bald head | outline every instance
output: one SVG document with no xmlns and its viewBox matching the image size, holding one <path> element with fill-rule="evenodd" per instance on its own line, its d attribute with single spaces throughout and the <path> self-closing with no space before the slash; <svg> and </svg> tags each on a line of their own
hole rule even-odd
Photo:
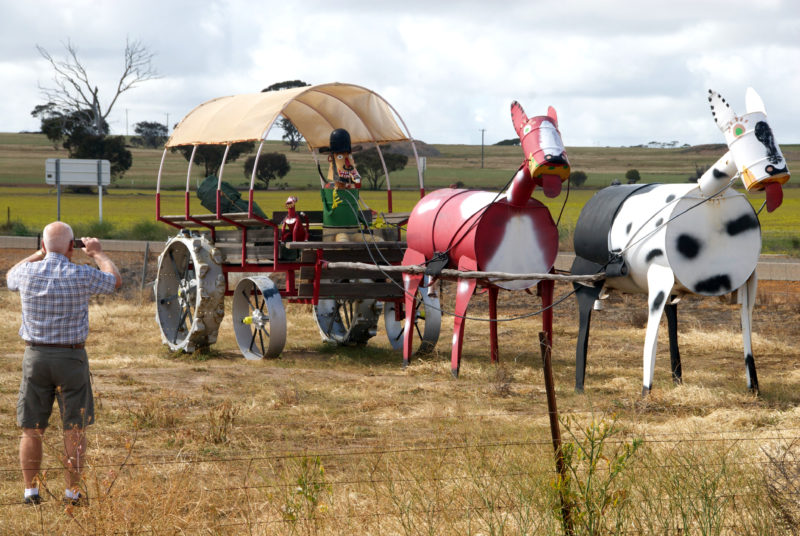
<svg viewBox="0 0 800 536">
<path fill-rule="evenodd" d="M 48 224 L 43 231 L 43 240 L 46 251 L 64 254 L 68 253 L 73 239 L 73 232 L 70 226 L 63 222 L 58 221 Z"/>
</svg>

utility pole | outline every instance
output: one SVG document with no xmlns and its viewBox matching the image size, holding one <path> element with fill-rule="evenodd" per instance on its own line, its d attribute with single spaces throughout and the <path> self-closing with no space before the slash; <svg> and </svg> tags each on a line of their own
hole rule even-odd
<svg viewBox="0 0 800 536">
<path fill-rule="evenodd" d="M 484 134 L 486 129 L 480 129 L 481 133 L 481 167 L 483 170 L 484 166 Z"/>
<path fill-rule="evenodd" d="M 169 135 L 169 128 L 170 130 L 169 123 L 169 113 L 166 113 L 166 119 L 167 135 Z"/>
<path fill-rule="evenodd" d="M 129 109 L 127 108 L 125 109 L 126 117 L 126 137 L 130 136 L 129 135 Z"/>
</svg>

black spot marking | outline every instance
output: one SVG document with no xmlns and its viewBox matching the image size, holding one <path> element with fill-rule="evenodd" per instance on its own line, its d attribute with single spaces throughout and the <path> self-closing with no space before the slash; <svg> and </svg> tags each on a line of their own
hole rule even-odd
<svg viewBox="0 0 800 536">
<path fill-rule="evenodd" d="M 774 136 L 768 124 L 763 121 L 759 121 L 755 127 L 755 136 L 767 149 L 768 153 L 767 157 L 770 163 L 776 165 L 780 163 L 782 159 L 775 144 Z"/>
<path fill-rule="evenodd" d="M 713 294 L 718 293 L 720 290 L 731 291 L 731 284 L 729 276 L 726 274 L 721 275 L 716 275 L 700 281 L 695 286 L 695 292 Z"/>
<path fill-rule="evenodd" d="M 713 168 L 713 177 L 716 179 L 728 178 L 730 176 L 729 175 L 715 168 Z"/>
<path fill-rule="evenodd" d="M 632 226 L 632 222 L 630 223 L 628 223 L 626 227 L 626 233 L 629 234 L 631 230 Z"/>
<path fill-rule="evenodd" d="M 663 255 L 663 251 L 659 248 L 658 248 L 651 250 L 646 256 L 646 262 L 649 262 L 656 257 L 661 256 Z"/>
<path fill-rule="evenodd" d="M 759 223 L 756 217 L 751 214 L 745 214 L 733 220 L 728 221 L 726 224 L 726 231 L 731 237 L 747 231 L 755 229 L 759 229 Z"/>
<path fill-rule="evenodd" d="M 670 194 L 666 199 L 667 204 L 675 199 L 675 195 L 674 194 Z"/>
<path fill-rule="evenodd" d="M 684 256 L 691 259 L 696 257 L 699 253 L 701 246 L 700 242 L 695 238 L 687 234 L 681 234 L 677 240 L 677 250 Z"/>
<path fill-rule="evenodd" d="M 663 218 L 659 218 L 655 223 L 656 228 L 661 226 L 663 222 Z"/>
<path fill-rule="evenodd" d="M 658 310 L 661 306 L 664 301 L 665 297 L 665 293 L 663 291 L 659 291 L 659 292 L 654 299 L 652 304 L 651 307 L 651 312 L 654 312 Z"/>
</svg>

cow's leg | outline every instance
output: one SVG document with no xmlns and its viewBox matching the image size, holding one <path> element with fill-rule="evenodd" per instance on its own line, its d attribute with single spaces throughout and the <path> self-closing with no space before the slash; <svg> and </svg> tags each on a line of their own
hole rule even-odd
<svg viewBox="0 0 800 536">
<path fill-rule="evenodd" d="M 488 288 L 489 300 L 489 312 L 490 320 L 489 324 L 490 330 L 490 340 L 491 362 L 496 363 L 499 361 L 499 356 L 497 328 L 497 300 L 499 288 L 495 286 L 491 286 Z"/>
<path fill-rule="evenodd" d="M 648 298 L 649 314 L 643 353 L 643 385 L 642 396 L 646 396 L 652 388 L 659 324 L 665 305 L 669 298 L 674 282 L 674 274 L 670 268 L 653 263 L 648 269 L 647 275 L 648 287 Z"/>
<path fill-rule="evenodd" d="M 744 285 L 738 289 L 738 300 L 741 304 L 741 320 L 746 370 L 747 387 L 752 392 L 758 394 L 758 382 L 752 349 L 751 330 L 752 332 L 752 314 L 756 298 L 757 286 L 757 278 L 755 270 Z"/>
<path fill-rule="evenodd" d="M 416 317 L 416 293 L 423 279 L 423 274 L 407 274 L 403 274 L 404 290 L 404 304 L 405 314 L 403 338 L 403 368 L 408 367 L 413 350 L 414 321 Z M 405 251 L 402 263 L 404 266 L 417 265 L 421 264 L 425 262 L 425 258 L 423 254 L 410 248 Z"/>
<path fill-rule="evenodd" d="M 451 372 L 456 379 L 459 374 L 461 356 L 463 341 L 465 322 L 465 318 L 469 302 L 477 284 L 477 280 L 473 279 L 463 279 L 459 278 L 458 283 L 456 297 L 454 323 L 454 329 L 451 354 Z M 462 257 L 459 262 L 458 269 L 462 271 L 473 271 L 477 270 L 477 262 L 468 258 Z"/>
<path fill-rule="evenodd" d="M 677 322 L 677 304 L 667 304 L 665 307 L 665 313 L 667 318 L 669 341 L 671 368 L 674 384 L 678 385 L 682 383 L 682 369 L 678 343 Z"/>
<path fill-rule="evenodd" d="M 598 286 L 587 286 L 576 283 L 573 284 L 578 303 L 579 321 L 579 327 L 576 351 L 576 370 L 575 391 L 579 393 L 583 392 L 584 386 L 588 347 L 589 334 L 591 318 L 594 303 L 598 298 L 602 290 L 602 285 Z"/>
<path fill-rule="evenodd" d="M 578 303 L 579 319 L 579 327 L 576 351 L 576 374 L 575 391 L 579 393 L 583 392 L 587 357 L 590 322 L 594 303 L 599 297 L 604 284 L 600 282 L 587 286 L 573 282 L 573 286 Z M 585 275 L 598 273 L 603 271 L 603 266 L 577 256 L 576 257 L 571 268 L 572 275 Z"/>
</svg>

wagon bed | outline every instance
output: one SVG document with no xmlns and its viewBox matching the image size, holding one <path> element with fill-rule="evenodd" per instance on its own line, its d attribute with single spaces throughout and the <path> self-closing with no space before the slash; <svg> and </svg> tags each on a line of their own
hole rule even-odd
<svg viewBox="0 0 800 536">
<path fill-rule="evenodd" d="M 225 296 L 233 296 L 232 317 L 237 340 L 244 357 L 255 359 L 279 356 L 286 339 L 286 321 L 282 301 L 311 304 L 323 340 L 343 344 L 362 344 L 377 333 L 377 322 L 382 306 L 387 334 L 394 349 L 402 348 L 404 290 L 402 276 L 354 268 L 328 267 L 329 263 L 340 262 L 390 266 L 401 263 L 407 244 L 401 240 L 400 228 L 409 214 L 392 212 L 391 182 L 384 166 L 388 213 L 379 215 L 388 228 L 371 229 L 363 241 L 323 241 L 322 211 L 306 211 L 308 241 L 292 242 L 281 240 L 286 211 L 276 211 L 268 218 L 255 208 L 253 197 L 256 165 L 271 125 L 281 116 L 291 121 L 304 138 L 317 165 L 320 151 L 327 143 L 332 128 L 348 130 L 354 144 L 363 143 L 374 145 L 381 156 L 381 143 L 410 142 L 417 165 L 421 197 L 424 193 L 422 174 L 413 140 L 399 116 L 384 99 L 364 87 L 335 83 L 280 91 L 218 98 L 198 106 L 177 125 L 165 147 L 156 188 L 156 219 L 179 230 L 177 235 L 169 241 L 159 259 L 159 273 L 154 287 L 157 305 L 156 315 L 164 342 L 173 350 L 190 351 L 214 343 L 223 317 Z M 242 141 L 260 141 L 245 207 L 236 200 L 239 212 L 223 212 L 221 192 L 226 158 L 231 144 Z M 191 210 L 192 164 L 198 145 L 225 145 L 226 149 L 218 172 L 215 214 L 193 214 Z M 185 210 L 183 215 L 161 215 L 160 204 L 161 177 L 169 148 L 193 145 L 186 177 Z M 432 348 L 438 337 L 440 314 L 436 298 L 420 296 L 422 313 L 415 313 L 414 325 L 421 338 L 420 350 Z M 244 275 L 233 289 L 230 285 L 232 272 Z M 371 226 L 372 211 L 363 211 L 366 226 Z M 272 273 L 284 274 L 285 278 L 269 278 Z M 425 305 L 435 306 L 426 317 Z"/>
</svg>

